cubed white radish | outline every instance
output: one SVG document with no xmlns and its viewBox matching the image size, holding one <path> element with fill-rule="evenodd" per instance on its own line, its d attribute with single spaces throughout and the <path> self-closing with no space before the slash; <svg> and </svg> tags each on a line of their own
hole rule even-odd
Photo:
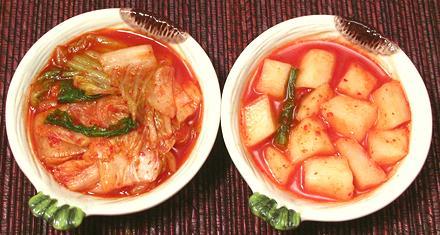
<svg viewBox="0 0 440 235">
<path fill-rule="evenodd" d="M 352 137 L 360 142 L 365 136 L 367 132 L 375 123 L 377 115 L 377 108 L 369 102 L 353 98 L 343 95 L 338 95 L 328 101 L 321 106 L 322 115 L 328 122 L 333 129 L 339 133 L 347 137 Z"/>
<path fill-rule="evenodd" d="M 336 148 L 339 153 L 347 159 L 350 167 L 354 176 L 354 181 L 357 188 L 361 190 L 365 190 L 374 186 L 378 185 L 386 180 L 386 175 L 382 168 L 381 168 L 369 157 L 367 153 L 361 145 L 356 141 L 352 139 L 346 138 L 339 138 L 335 143 Z"/>
<path fill-rule="evenodd" d="M 348 200 L 352 198 L 354 189 L 353 180 L 353 176 L 347 161 L 345 158 L 337 156 L 329 156 L 327 157 L 314 157 L 305 161 L 304 166 L 304 187 L 307 192 L 344 201 Z"/>
<path fill-rule="evenodd" d="M 323 84 L 328 83 L 331 79 L 333 75 L 333 70 L 335 62 L 335 58 L 334 54 L 324 50 L 318 49 L 311 49 L 302 59 L 296 84 L 296 87 L 316 88 Z"/>
<path fill-rule="evenodd" d="M 289 75 L 291 69 L 291 65 L 289 64 L 269 59 L 265 59 L 260 78 L 258 83 L 256 87 L 256 90 L 262 93 L 273 96 L 279 98 L 284 98 L 286 88 Z"/>
<path fill-rule="evenodd" d="M 387 83 L 386 83 L 379 88 L 372 94 L 373 102 L 377 105 L 378 109 L 378 117 L 377 121 L 376 128 L 381 129 L 391 129 L 398 126 L 403 123 L 407 122 L 411 119 L 411 115 L 409 106 L 406 97 L 399 81 L 392 81 Z"/>
<path fill-rule="evenodd" d="M 284 155 L 284 154 L 279 151 L 273 147 L 269 146 L 265 150 L 264 158 L 275 180 L 282 185 L 286 184 L 288 182 L 291 171 L 292 173 L 293 166 L 290 162 Z"/>
<path fill-rule="evenodd" d="M 276 129 L 269 99 L 267 95 L 263 95 L 253 102 L 242 109 L 242 123 L 244 130 L 243 135 L 245 144 L 248 146 L 251 146 L 256 144 L 273 134 L 276 130 Z"/>
<path fill-rule="evenodd" d="M 368 136 L 368 147 L 369 153 L 372 159 L 376 162 L 381 165 L 386 165 L 393 164 L 405 157 L 408 151 L 409 135 L 409 131 L 405 128 L 399 128 L 391 130 L 374 130 L 370 132 Z"/>
<path fill-rule="evenodd" d="M 315 118 L 307 118 L 299 122 L 291 132 L 289 138 L 288 150 L 289 152 L 289 157 L 292 163 L 298 163 L 305 160 L 307 158 L 316 155 L 322 155 L 333 154 L 335 150 L 328 136 L 324 126 L 322 122 Z"/>
<path fill-rule="evenodd" d="M 139 46 L 135 46 L 117 50 L 105 53 L 99 56 L 99 62 L 104 66 L 104 71 L 108 72 L 114 69 L 126 67 L 127 65 L 134 64 L 141 64 L 146 67 L 154 67 L 157 63 L 156 59 L 154 55 L 153 49 L 151 45 L 141 45 Z"/>
<path fill-rule="evenodd" d="M 322 104 L 327 101 L 331 98 L 333 97 L 334 93 L 330 86 L 328 84 L 324 84 L 313 90 L 311 93 L 304 97 L 299 106 L 298 109 L 296 117 L 297 120 L 302 120 L 305 118 L 310 117 L 318 113 L 319 113 L 320 108 L 321 104 Z"/>
<path fill-rule="evenodd" d="M 375 77 L 367 71 L 360 65 L 356 63 L 352 63 L 345 74 L 340 81 L 337 87 L 338 91 L 344 94 L 360 99 L 368 99 L 369 95 L 375 87 L 377 83 L 377 81 Z"/>
</svg>

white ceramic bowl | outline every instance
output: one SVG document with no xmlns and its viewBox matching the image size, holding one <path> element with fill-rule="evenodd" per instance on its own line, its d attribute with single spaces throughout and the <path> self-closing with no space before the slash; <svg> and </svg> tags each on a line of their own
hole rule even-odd
<svg viewBox="0 0 440 235">
<path fill-rule="evenodd" d="M 311 15 L 292 19 L 274 26 L 263 33 L 248 45 L 235 62 L 229 74 L 223 91 L 221 121 L 221 125 L 224 139 L 231 158 L 241 174 L 253 191 L 262 193 L 276 200 L 279 204 L 300 212 L 302 220 L 325 221 L 341 221 L 353 219 L 367 215 L 380 209 L 392 202 L 410 185 L 421 169 L 427 156 L 431 140 L 432 128 L 432 117 L 429 98 L 422 79 L 417 70 L 405 53 L 399 49 L 397 53 L 391 56 L 379 56 L 376 61 L 395 79 L 400 80 L 406 92 L 412 113 L 412 120 L 409 153 L 402 161 L 392 177 L 377 189 L 361 198 L 347 203 L 319 203 L 308 200 L 294 198 L 288 193 L 275 187 L 268 178 L 257 169 L 248 155 L 240 139 L 239 128 L 239 103 L 246 81 L 251 73 L 262 59 L 275 49 L 287 43 L 303 37 L 316 38 L 330 38 L 334 37 L 341 38 L 334 25 L 334 16 L 326 15 Z"/>
<path fill-rule="evenodd" d="M 191 180 L 206 160 L 215 141 L 220 121 L 220 105 L 221 99 L 219 85 L 215 71 L 209 58 L 199 44 L 191 37 L 182 43 L 170 45 L 190 64 L 199 82 L 203 95 L 203 112 L 201 132 L 193 149 L 188 158 L 175 174 L 151 191 L 138 196 L 110 199 L 94 197 L 70 191 L 59 185 L 32 154 L 26 133 L 25 118 L 26 110 L 24 110 L 28 88 L 32 80 L 46 63 L 52 52 L 57 45 L 62 44 L 85 32 L 102 28 L 120 26 L 123 22 L 119 14 L 119 9 L 114 8 L 88 12 L 69 19 L 56 26 L 39 39 L 26 54 L 17 68 L 10 85 L 6 105 L 6 125 L 10 147 L 18 165 L 36 189 L 58 200 L 61 206 L 64 203 L 81 208 L 88 215 L 111 215 L 131 213 L 151 208 L 172 196 Z"/>
</svg>

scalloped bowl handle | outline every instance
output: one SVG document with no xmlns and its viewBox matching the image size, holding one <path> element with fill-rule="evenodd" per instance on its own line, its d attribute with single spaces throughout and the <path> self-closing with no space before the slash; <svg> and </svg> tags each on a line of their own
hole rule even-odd
<svg viewBox="0 0 440 235">
<path fill-rule="evenodd" d="M 291 230 L 295 229 L 299 226 L 301 222 L 301 218 L 300 213 L 292 209 L 288 209 L 284 206 L 278 208 L 275 200 L 270 198 L 265 195 L 256 192 L 251 195 L 249 199 L 249 207 L 252 213 L 256 216 L 262 219 L 268 223 L 274 228 L 278 230 Z"/>
<path fill-rule="evenodd" d="M 45 194 L 39 192 L 30 198 L 28 202 L 29 207 L 32 213 L 36 217 L 41 218 L 45 220 L 57 230 L 61 230 L 64 231 L 79 227 L 83 220 L 86 215 L 80 208 L 70 206 L 66 204 L 58 206 L 58 201 Z"/>
</svg>

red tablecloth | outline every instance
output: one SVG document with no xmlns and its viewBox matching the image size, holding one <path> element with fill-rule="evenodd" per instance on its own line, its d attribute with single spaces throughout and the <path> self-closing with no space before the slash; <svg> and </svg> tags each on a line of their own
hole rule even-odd
<svg viewBox="0 0 440 235">
<path fill-rule="evenodd" d="M 440 37 L 440 4 L 439 0 L 425 1 L 281 1 L 274 0 L 258 1 L 221 0 L 203 1 L 118 1 L 114 0 L 76 1 L 40 1 L 2 0 L 0 4 L 0 110 L 2 114 L 0 118 L 0 234 L 34 234 L 55 232 L 51 227 L 31 215 L 27 205 L 28 198 L 36 191 L 17 166 L 8 146 L 5 127 L 4 109 L 8 85 L 20 60 L 35 41 L 54 26 L 71 17 L 91 10 L 116 7 L 141 7 L 168 17 L 184 26 L 208 53 L 218 73 L 219 81 L 222 87 L 233 63 L 245 46 L 266 29 L 282 21 L 299 16 L 314 14 L 334 14 L 353 17 L 376 27 L 398 43 L 416 65 L 424 80 L 432 102 L 434 126 L 432 145 L 425 165 L 413 184 L 397 200 L 378 212 L 354 221 L 334 223 L 304 222 L 296 232 L 302 234 L 440 234 L 440 208 L 439 203 L 440 171 L 440 71 L 439 67 Z M 131 215 L 108 217 L 87 217 L 81 227 L 71 233 L 102 234 L 172 233 L 183 234 L 203 234 L 212 233 L 227 234 L 278 233 L 265 223 L 251 215 L 246 204 L 251 192 L 230 159 L 220 134 L 209 158 L 195 178 L 175 196 L 153 209 Z"/>
</svg>

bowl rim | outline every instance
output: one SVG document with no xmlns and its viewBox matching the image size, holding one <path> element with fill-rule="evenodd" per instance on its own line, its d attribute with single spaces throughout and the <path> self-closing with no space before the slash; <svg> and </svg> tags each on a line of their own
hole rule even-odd
<svg viewBox="0 0 440 235">
<path fill-rule="evenodd" d="M 31 182 L 36 189 L 57 199 L 60 203 L 64 203 L 81 208 L 88 215 L 116 215 L 132 213 L 148 209 L 161 203 L 180 191 L 195 175 L 200 169 L 208 157 L 217 137 L 220 121 L 220 109 L 221 97 L 220 88 L 216 72 L 210 59 L 199 43 L 189 35 L 186 41 L 178 44 L 172 43 L 168 44 L 190 65 L 199 83 L 203 97 L 203 112 L 201 129 L 197 140 L 184 164 L 168 179 L 150 191 L 136 196 L 109 199 L 91 196 L 73 192 L 66 189 L 58 184 L 54 185 L 47 177 L 52 177 L 48 172 L 41 172 L 41 163 L 35 159 L 27 141 L 26 131 L 23 124 L 25 112 L 23 103 L 30 84 L 37 72 L 41 71 L 54 47 L 86 32 L 108 27 L 123 23 L 119 13 L 119 8 L 111 8 L 86 12 L 68 19 L 53 27 L 32 45 L 20 62 L 9 85 L 5 109 L 6 125 L 9 146 L 20 169 Z M 37 67 L 32 74 L 26 71 L 31 66 Z M 38 56 L 39 51 L 44 52 L 46 56 Z M 25 141 L 22 135 L 24 129 Z M 194 66 L 196 61 L 199 66 Z"/>
<path fill-rule="evenodd" d="M 271 43 L 271 39 L 294 30 L 306 32 L 311 31 L 310 34 L 335 32 L 334 21 L 334 15 L 309 15 L 295 18 L 282 22 L 266 30 L 251 42 L 241 53 L 232 67 L 225 83 L 222 96 L 221 119 L 221 127 L 224 141 L 230 156 L 241 175 L 253 191 L 262 193 L 277 200 L 280 205 L 299 211 L 302 220 L 323 221 L 343 221 L 355 219 L 372 213 L 388 205 L 403 193 L 414 180 L 422 168 L 429 152 L 432 135 L 432 115 L 429 97 L 423 81 L 415 66 L 404 52 L 400 48 L 393 58 L 397 64 L 406 66 L 412 77 L 411 81 L 405 81 L 404 91 L 405 90 L 412 114 L 412 120 L 410 140 L 410 151 L 417 149 L 419 156 L 415 159 L 408 159 L 410 153 L 402 160 L 395 174 L 380 187 L 367 196 L 365 200 L 353 201 L 341 206 L 322 203 L 317 203 L 311 207 L 313 203 L 304 205 L 295 203 L 296 199 L 287 200 L 280 195 L 275 186 L 265 184 L 262 176 L 248 160 L 241 141 L 237 127 L 239 109 L 237 99 L 241 97 L 243 90 L 238 90 L 247 80 L 250 73 L 243 74 L 243 70 L 252 71 L 268 53 L 284 45 L 276 41 Z M 256 58 L 266 44 L 276 44 L 263 56 Z M 408 92 L 408 86 L 418 91 L 417 97 L 409 97 L 414 91 Z M 417 141 L 421 146 L 414 146 L 414 137 L 416 136 L 423 139 Z M 416 115 L 420 122 L 414 123 L 416 110 L 424 113 Z M 378 197 L 377 194 L 387 189 L 391 192 Z M 249 70 L 246 66 L 253 67 Z M 313 28 L 317 28 L 315 33 Z M 397 174 L 399 178 L 395 179 Z"/>
</svg>

